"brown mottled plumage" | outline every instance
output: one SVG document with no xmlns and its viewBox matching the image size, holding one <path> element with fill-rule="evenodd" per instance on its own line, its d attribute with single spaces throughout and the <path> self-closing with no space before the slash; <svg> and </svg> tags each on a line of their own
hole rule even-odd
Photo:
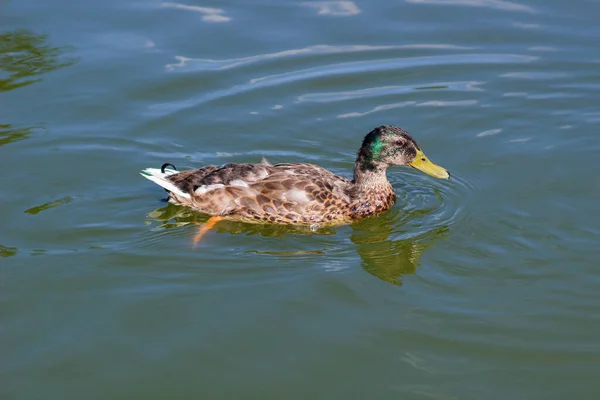
<svg viewBox="0 0 600 400">
<path fill-rule="evenodd" d="M 320 166 L 304 163 L 288 163 L 272 165 L 264 159 L 260 164 L 227 164 L 223 166 L 206 166 L 199 169 L 180 172 L 165 169 L 166 163 L 161 170 L 149 169 L 143 171 L 144 176 L 162 186 L 169 192 L 169 202 L 187 206 L 202 213 L 227 219 L 247 222 L 304 225 L 335 225 L 349 222 L 378 214 L 391 208 L 395 201 L 394 191 L 386 176 L 387 167 L 395 165 L 409 165 L 440 178 L 447 178 L 448 174 L 444 169 L 430 162 L 410 135 L 402 129 L 392 126 L 381 126 L 367 134 L 358 153 L 352 180 L 338 176 Z"/>
</svg>

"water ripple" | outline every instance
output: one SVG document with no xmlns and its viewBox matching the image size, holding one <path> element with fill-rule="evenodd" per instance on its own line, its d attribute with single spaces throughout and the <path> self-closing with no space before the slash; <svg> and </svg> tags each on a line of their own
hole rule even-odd
<svg viewBox="0 0 600 400">
<path fill-rule="evenodd" d="M 338 115 L 337 118 L 347 118 L 360 117 L 377 112 L 406 107 L 407 106 L 416 104 L 416 101 L 406 101 L 404 102 L 395 103 L 389 104 L 376 106 L 376 107 L 370 110 L 363 112 L 352 112 Z"/>
<path fill-rule="evenodd" d="M 477 104 L 477 100 L 468 100 L 446 101 L 437 101 L 430 101 L 419 103 L 412 101 L 408 101 L 396 103 L 381 105 L 375 107 L 370 110 L 363 112 L 352 112 L 338 115 L 337 118 L 346 118 L 363 117 L 363 116 L 382 111 L 385 111 L 398 108 L 402 108 L 413 105 L 417 107 L 438 107 L 457 106 L 461 106 L 472 105 Z"/>
<path fill-rule="evenodd" d="M 459 106 L 472 105 L 477 104 L 477 100 L 468 100 L 446 101 L 441 101 L 438 100 L 434 101 L 429 101 L 416 104 L 417 107 L 424 106 L 444 107 L 451 106 Z"/>
<path fill-rule="evenodd" d="M 479 64 L 497 64 L 526 63 L 534 61 L 538 57 L 512 54 L 458 54 L 456 55 L 445 55 L 405 58 L 398 58 L 340 63 L 327 65 L 301 70 L 255 78 L 250 80 L 250 84 L 263 83 L 270 85 L 285 83 L 293 81 L 352 74 L 355 73 L 378 72 L 416 67 L 448 65 Z"/>
<path fill-rule="evenodd" d="M 350 238 L 362 260 L 362 266 L 366 271 L 382 280 L 395 284 L 402 284 L 402 276 L 415 273 L 423 253 L 435 240 L 445 236 L 452 230 L 452 226 L 464 223 L 471 214 L 468 200 L 473 189 L 472 183 L 460 176 L 453 174 L 451 181 L 446 182 L 430 179 L 410 170 L 399 174 L 389 173 L 397 196 L 397 203 L 391 211 L 377 218 L 368 219 L 353 225 L 353 229 Z"/>
<path fill-rule="evenodd" d="M 503 129 L 499 128 L 495 128 L 497 129 L 492 129 L 481 132 L 477 134 L 476 133 L 476 137 L 483 137 L 488 136 L 495 135 L 501 132 L 502 132 Z"/>
<path fill-rule="evenodd" d="M 547 80 L 548 79 L 553 79 L 560 78 L 568 76 L 568 74 L 560 72 L 561 73 L 553 72 L 539 72 L 512 72 L 501 74 L 500 77 L 510 78 L 525 79 L 530 79 L 534 80 L 541 79 Z"/>
<path fill-rule="evenodd" d="M 421 49 L 444 50 L 472 50 L 474 47 L 461 46 L 448 44 L 413 44 L 409 45 L 381 45 L 377 46 L 369 45 L 316 45 L 297 49 L 293 49 L 277 52 L 246 57 L 220 60 L 212 59 L 198 59 L 181 56 L 175 56 L 177 63 L 166 64 L 167 71 L 172 71 L 176 69 L 181 69 L 185 71 L 212 70 L 225 70 L 266 61 L 300 56 L 313 55 L 327 55 L 345 53 L 370 52 L 389 50 L 402 50 Z"/>
<path fill-rule="evenodd" d="M 468 199 L 475 188 L 472 182 L 461 175 L 453 172 L 449 181 L 442 181 L 421 177 L 419 173 L 408 172 L 401 175 L 401 181 L 394 184 L 397 195 L 397 203 L 396 207 L 402 210 L 402 214 L 397 216 L 396 230 L 406 231 L 408 224 L 410 235 L 417 235 L 429 231 L 434 228 L 444 227 L 448 228 L 469 217 Z"/>
<path fill-rule="evenodd" d="M 532 12 L 536 12 L 532 7 L 504 0 L 406 0 L 406 2 L 411 3 L 442 5 L 451 5 L 479 7 L 493 8 L 503 10 L 509 11 Z"/>
<path fill-rule="evenodd" d="M 357 90 L 336 92 L 313 93 L 302 95 L 296 99 L 300 102 L 323 102 L 340 101 L 361 98 L 366 98 L 400 94 L 409 93 L 418 90 L 435 90 L 439 89 L 465 91 L 481 91 L 483 89 L 476 87 L 484 82 L 468 81 L 463 82 L 442 82 L 430 83 L 419 85 L 391 86 L 376 87 Z"/>
<path fill-rule="evenodd" d="M 233 86 L 228 88 L 202 94 L 196 97 L 176 102 L 157 104 L 151 105 L 148 109 L 153 115 L 160 116 L 183 110 L 212 101 L 242 94 L 251 91 L 259 89 L 304 81 L 312 81 L 320 79 L 328 79 L 338 76 L 344 76 L 398 70 L 419 67 L 447 65 L 482 65 L 530 63 L 539 57 L 513 54 L 458 54 L 456 55 L 442 55 L 418 57 L 410 57 L 336 63 L 304 69 L 250 79 L 248 83 Z M 440 103 L 436 104 L 429 103 L 421 105 L 449 105 Z M 382 89 L 383 90 L 403 90 L 399 88 L 394 89 Z M 475 100 L 468 100 L 472 105 Z"/>
<path fill-rule="evenodd" d="M 202 20 L 206 22 L 229 22 L 232 18 L 222 15 L 225 12 L 221 9 L 206 7 L 195 6 L 177 3 L 165 2 L 160 4 L 160 8 L 169 8 L 182 10 L 196 12 L 202 14 Z"/>
<path fill-rule="evenodd" d="M 352 1 L 319 1 L 315 2 L 306 2 L 302 3 L 303 6 L 318 9 L 318 15 L 345 16 L 351 16 L 360 14 L 361 12 L 360 8 Z"/>
</svg>

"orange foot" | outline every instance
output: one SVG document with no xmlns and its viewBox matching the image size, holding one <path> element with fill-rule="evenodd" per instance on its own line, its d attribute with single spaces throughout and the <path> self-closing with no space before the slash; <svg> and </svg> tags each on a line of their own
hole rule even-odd
<svg viewBox="0 0 600 400">
<path fill-rule="evenodd" d="M 224 218 L 217 216 L 213 216 L 207 220 L 204 224 L 196 224 L 201 225 L 201 226 L 197 233 L 196 234 L 193 241 L 194 247 L 196 247 L 205 233 L 214 227 L 216 223 L 222 220 Z"/>
</svg>

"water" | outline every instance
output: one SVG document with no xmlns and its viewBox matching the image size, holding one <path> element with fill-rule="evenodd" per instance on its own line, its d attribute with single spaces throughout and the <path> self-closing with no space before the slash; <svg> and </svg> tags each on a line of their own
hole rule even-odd
<svg viewBox="0 0 600 400">
<path fill-rule="evenodd" d="M 2 275 L 0 388 L 3 399 L 140 398 L 216 398 L 593 399 L 600 390 L 600 284 L 598 238 L 600 234 L 598 161 L 600 3 L 596 1 L 435 0 L 314 2 L 142 1 L 71 1 L 2 2 L 0 14 L 0 266 Z M 313 232 L 222 222 L 194 250 L 191 245 L 197 223 L 206 217 L 160 202 L 164 192 L 138 175 L 139 169 L 171 162 L 181 168 L 232 162 L 258 162 L 264 155 L 272 162 L 309 161 L 349 176 L 361 138 L 373 127 L 390 122 L 411 131 L 429 157 L 452 172 L 453 180 L 443 182 L 402 167 L 388 173 L 399 199 L 391 212 L 358 224 Z"/>
</svg>

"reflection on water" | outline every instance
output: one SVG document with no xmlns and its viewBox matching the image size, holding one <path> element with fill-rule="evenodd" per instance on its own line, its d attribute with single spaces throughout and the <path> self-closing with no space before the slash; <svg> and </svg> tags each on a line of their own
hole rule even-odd
<svg viewBox="0 0 600 400">
<path fill-rule="evenodd" d="M 47 35 L 40 35 L 27 30 L 16 30 L 5 32 L 0 32 L 0 92 L 8 91 L 41 81 L 38 75 L 74 64 L 77 60 L 73 58 L 64 58 L 60 56 L 69 49 L 65 47 L 53 47 L 47 43 Z M 29 138 L 36 130 L 44 129 L 43 124 L 23 127 L 0 121 L 0 147 L 10 143 Z"/>
<path fill-rule="evenodd" d="M 330 235 L 336 233 L 335 228 L 331 227 L 320 227 L 316 229 L 300 226 L 291 226 L 272 224 L 260 224 L 244 223 L 224 220 L 218 223 L 212 230 L 221 233 L 252 235 L 258 234 L 265 237 L 281 237 L 287 234 L 311 234 Z M 150 220 L 146 224 L 150 224 L 154 221 L 161 223 L 152 229 L 168 229 L 185 226 L 190 224 L 203 223 L 209 218 L 204 215 L 184 207 L 169 204 L 166 206 L 155 210 L 147 214 Z"/>
<path fill-rule="evenodd" d="M 77 61 L 75 58 L 62 58 L 61 55 L 69 49 L 66 47 L 54 47 L 47 43 L 47 35 L 36 34 L 28 30 L 16 30 L 0 33 L 0 68 L 3 77 L 0 80 L 0 91 L 8 91 L 40 81 L 42 78 L 33 78 L 38 75 L 52 71 L 62 67 L 70 66 Z"/>
<path fill-rule="evenodd" d="M 56 207 L 63 204 L 67 204 L 71 202 L 72 198 L 68 196 L 54 201 L 44 203 L 44 204 L 30 208 L 24 211 L 26 213 L 33 215 L 35 215 L 41 212 L 51 208 Z"/>
<path fill-rule="evenodd" d="M 16 255 L 18 251 L 18 249 L 14 247 L 10 247 L 4 246 L 0 244 L 0 257 L 8 257 Z"/>
<path fill-rule="evenodd" d="M 411 233 L 399 231 L 405 225 L 399 226 L 399 218 L 386 216 L 369 220 L 353 225 L 353 232 L 350 237 L 351 241 L 356 245 L 358 253 L 362 260 L 362 267 L 371 274 L 389 283 L 400 285 L 402 275 L 415 273 L 417 268 L 420 264 L 420 259 L 424 250 L 431 246 L 432 241 L 444 235 L 448 230 L 448 226 L 436 226 L 427 231 L 416 236 L 407 236 Z M 403 213 L 402 220 L 407 221 L 411 220 L 410 214 Z M 400 239 L 389 239 L 394 236 L 400 236 Z M 418 217 L 423 213 L 418 212 Z"/>
<path fill-rule="evenodd" d="M 596 376 L 600 350 L 600 283 L 597 202 L 600 180 L 592 167 L 598 164 L 598 107 L 600 47 L 597 43 L 600 1 L 569 2 L 556 0 L 238 1 L 181 0 L 81 2 L 13 1 L 0 4 L 0 266 L 2 309 L 1 398 L 85 398 L 102 384 L 111 398 L 183 397 L 190 392 L 209 398 L 341 398 L 476 399 L 480 397 L 537 399 L 588 398 L 600 389 Z M 398 197 L 393 209 L 379 217 L 325 231 L 221 222 L 193 249 L 193 237 L 207 217 L 157 200 L 166 193 L 139 178 L 139 169 L 169 161 L 186 168 L 233 162 L 310 162 L 349 176 L 360 139 L 372 128 L 390 122 L 412 132 L 428 156 L 449 170 L 453 178 L 439 182 L 411 168 L 391 168 L 388 177 Z M 67 69 L 71 55 L 83 57 Z"/>
<path fill-rule="evenodd" d="M 11 124 L 4 124 L 0 123 L 0 147 L 10 143 L 25 139 L 26 139 L 32 135 L 36 129 L 44 129 L 40 126 L 19 128 L 15 127 Z"/>
<path fill-rule="evenodd" d="M 421 209 L 410 211 L 393 211 L 379 217 L 352 224 L 351 242 L 356 245 L 356 250 L 362 261 L 362 267 L 369 273 L 389 283 L 400 285 L 402 275 L 415 273 L 424 250 L 431 246 L 434 240 L 446 234 L 449 229 L 446 225 L 436 226 L 424 231 L 422 226 L 417 235 L 411 235 L 410 229 L 411 221 L 421 218 L 428 212 Z M 307 227 L 293 227 L 281 225 L 272 225 L 252 224 L 229 221 L 221 221 L 212 229 L 218 233 L 257 235 L 279 238 L 291 234 L 295 235 L 302 234 L 331 235 L 336 234 L 335 228 L 328 227 L 312 230 Z M 160 223 L 152 229 L 170 229 L 203 222 L 208 218 L 189 209 L 170 204 L 148 213 L 148 226 L 154 221 Z M 265 251 L 251 250 L 246 252 L 266 255 L 280 256 L 321 255 L 326 254 L 328 249 L 313 250 L 283 251 Z M 402 232 L 403 227 L 407 230 Z"/>
</svg>

